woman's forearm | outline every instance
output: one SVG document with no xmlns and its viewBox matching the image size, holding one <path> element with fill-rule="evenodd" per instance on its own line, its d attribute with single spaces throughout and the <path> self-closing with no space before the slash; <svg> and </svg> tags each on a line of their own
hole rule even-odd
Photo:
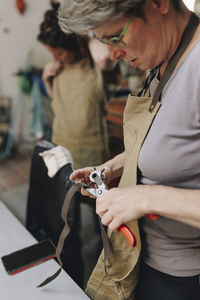
<svg viewBox="0 0 200 300">
<path fill-rule="evenodd" d="M 151 213 L 156 214 L 170 218 L 178 221 L 183 222 L 192 226 L 199 227 L 200 229 L 200 190 L 196 190 L 184 189 L 177 188 L 164 186 L 149 186 L 149 191 L 152 197 L 146 198 L 145 207 L 144 209 L 147 214 Z"/>
<path fill-rule="evenodd" d="M 122 152 L 122 153 L 116 156 L 102 165 L 100 166 L 103 168 L 108 168 L 110 170 L 111 176 L 109 179 L 113 179 L 121 176 L 122 175 L 125 159 L 125 152 Z"/>
</svg>

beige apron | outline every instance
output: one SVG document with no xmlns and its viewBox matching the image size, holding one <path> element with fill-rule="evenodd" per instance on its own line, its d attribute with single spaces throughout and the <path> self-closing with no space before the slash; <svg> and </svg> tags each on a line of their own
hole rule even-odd
<svg viewBox="0 0 200 300">
<path fill-rule="evenodd" d="M 138 267 L 138 262 L 141 246 L 138 226 L 137 221 L 127 223 L 127 224 L 134 234 L 137 240 L 137 245 L 133 249 L 123 235 L 119 232 L 109 232 L 108 234 L 110 239 L 112 250 L 107 263 L 107 271 L 109 276 L 106 275 L 104 269 L 104 257 L 103 250 L 95 268 L 88 282 L 86 292 L 91 299 L 100 300 L 124 300 L 133 299 L 134 295 L 134 290 L 137 283 Z M 135 186 L 137 181 L 137 162 L 138 156 L 141 146 L 155 116 L 160 106 L 160 102 L 157 103 L 152 113 L 148 111 L 153 98 L 147 97 L 137 97 L 129 95 L 124 113 L 124 138 L 126 158 L 122 177 L 119 186 L 122 187 Z"/>
<path fill-rule="evenodd" d="M 79 168 L 101 164 L 108 159 L 108 144 L 106 123 L 105 116 L 105 107 L 104 94 L 99 82 L 97 71 L 90 68 L 89 59 L 85 58 L 80 61 L 71 65 L 66 66 L 64 70 L 54 79 L 53 90 L 54 98 L 52 102 L 52 109 L 54 114 L 52 140 L 55 144 L 64 146 L 71 152 L 74 162 L 75 168 Z"/>
</svg>

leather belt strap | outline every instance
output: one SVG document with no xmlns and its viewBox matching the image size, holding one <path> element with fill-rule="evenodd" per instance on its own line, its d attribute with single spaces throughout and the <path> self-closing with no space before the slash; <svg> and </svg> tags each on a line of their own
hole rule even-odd
<svg viewBox="0 0 200 300">
<path fill-rule="evenodd" d="M 64 201 L 61 213 L 61 216 L 64 222 L 64 226 L 60 235 L 56 249 L 56 257 L 60 265 L 60 267 L 56 272 L 56 273 L 49 277 L 36 287 L 42 287 L 49 283 L 57 277 L 60 273 L 63 265 L 60 257 L 64 244 L 65 239 L 69 233 L 70 232 L 70 228 L 68 223 L 67 220 L 67 215 L 70 203 L 71 200 L 73 196 L 83 185 L 82 183 L 78 183 L 73 185 L 72 186 L 67 193 Z"/>
<path fill-rule="evenodd" d="M 71 200 L 74 194 L 82 188 L 80 187 L 87 187 L 85 184 L 80 182 L 73 185 L 72 186 L 67 193 L 64 201 L 61 213 L 61 216 L 64 222 L 64 226 L 60 235 L 56 249 L 56 257 L 58 261 L 60 266 L 58 270 L 51 276 L 46 279 L 40 284 L 36 287 L 42 287 L 54 280 L 60 273 L 62 269 L 63 264 L 62 263 L 60 256 L 62 252 L 64 244 L 66 238 L 70 232 L 70 228 L 68 223 L 67 220 L 67 215 L 70 203 Z M 100 220 L 99 218 L 99 221 L 101 230 L 101 234 L 103 242 L 104 248 L 104 262 L 105 270 L 106 274 L 106 267 L 105 263 L 108 256 L 109 256 L 110 250 L 110 245 L 109 240 L 102 224 Z"/>
</svg>

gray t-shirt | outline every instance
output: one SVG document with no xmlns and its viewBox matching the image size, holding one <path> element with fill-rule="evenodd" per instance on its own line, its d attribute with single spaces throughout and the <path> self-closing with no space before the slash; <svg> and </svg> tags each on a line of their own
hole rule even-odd
<svg viewBox="0 0 200 300">
<path fill-rule="evenodd" d="M 157 184 L 177 187 L 179 188 L 200 189 L 200 42 L 198 42 L 185 59 L 178 65 L 164 89 L 162 94 L 161 107 L 150 129 L 142 147 L 139 157 L 138 166 L 142 174 L 141 183 L 153 185 Z M 152 221 L 144 217 L 143 222 L 144 235 L 143 256 L 146 263 L 162 272 L 176 276 L 189 276 L 200 274 L 200 229 L 163 217 L 158 220 Z M 151 84 L 151 95 L 155 90 L 155 88 L 159 81 L 156 77 Z"/>
</svg>

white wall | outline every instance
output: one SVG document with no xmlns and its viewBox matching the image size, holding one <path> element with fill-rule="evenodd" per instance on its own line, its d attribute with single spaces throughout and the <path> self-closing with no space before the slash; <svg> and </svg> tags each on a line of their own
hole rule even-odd
<svg viewBox="0 0 200 300">
<path fill-rule="evenodd" d="M 40 43 L 36 39 L 39 29 L 39 25 L 42 21 L 44 12 L 49 8 L 49 0 L 23 0 L 27 3 L 27 8 L 24 14 L 20 15 L 15 6 L 15 0 L 0 0 L 0 96 L 3 94 L 11 97 L 14 101 L 17 96 L 18 90 L 16 77 L 12 74 L 24 67 L 27 52 L 32 48 L 31 64 L 41 68 L 50 58 L 50 55 Z M 8 33 L 4 32 L 8 29 Z"/>
<path fill-rule="evenodd" d="M 21 140 L 32 140 L 28 129 L 30 121 L 30 104 L 29 97 L 22 95 L 20 107 L 19 107 L 17 99 L 19 99 L 19 88 L 17 82 L 17 77 L 13 75 L 19 70 L 24 68 L 27 54 L 31 49 L 31 54 L 30 65 L 40 68 L 42 68 L 46 62 L 50 60 L 51 56 L 41 43 L 37 41 L 37 37 L 39 30 L 39 26 L 43 19 L 44 12 L 50 8 L 49 0 L 24 0 L 27 6 L 26 11 L 21 15 L 18 11 L 15 5 L 16 0 L 0 0 L 0 96 L 6 96 L 12 98 L 13 113 L 16 117 L 14 129 L 15 135 L 14 141 L 19 145 Z"/>
</svg>

